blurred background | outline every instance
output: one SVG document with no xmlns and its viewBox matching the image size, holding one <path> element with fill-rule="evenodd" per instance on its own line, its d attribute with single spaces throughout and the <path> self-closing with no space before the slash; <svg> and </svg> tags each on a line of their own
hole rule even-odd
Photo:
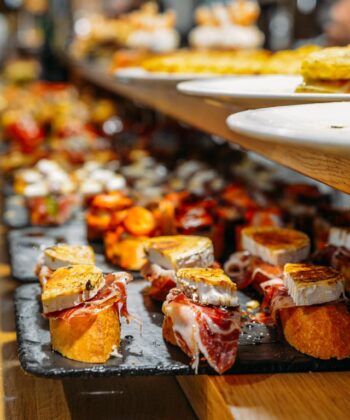
<svg viewBox="0 0 350 420">
<path fill-rule="evenodd" d="M 144 2 L 140 0 L 104 0 L 100 1 L 86 0 L 2 0 L 0 4 L 0 51 L 1 59 L 16 54 L 40 56 L 45 64 L 49 65 L 51 56 L 56 51 L 65 49 L 75 33 L 81 34 L 89 30 L 89 16 L 102 15 L 110 17 L 114 17 L 137 8 Z M 261 11 L 257 24 L 265 35 L 264 47 L 274 50 L 294 47 L 304 43 L 331 44 L 346 45 L 350 38 L 350 0 L 258 0 Z M 194 24 L 194 11 L 198 6 L 226 2 L 218 0 L 166 0 L 157 2 L 161 10 L 172 9 L 177 13 L 176 27 L 181 37 L 181 45 L 185 46 L 187 42 L 187 36 Z"/>
</svg>

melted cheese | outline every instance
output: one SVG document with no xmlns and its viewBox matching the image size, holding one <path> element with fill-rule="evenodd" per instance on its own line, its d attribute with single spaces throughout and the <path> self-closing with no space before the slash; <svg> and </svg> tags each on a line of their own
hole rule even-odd
<svg viewBox="0 0 350 420">
<path fill-rule="evenodd" d="M 83 245 L 68 245 L 64 244 L 51 247 L 43 251 L 43 253 L 39 259 L 38 263 L 41 263 L 47 267 L 52 270 L 57 270 L 58 268 L 65 267 L 69 265 L 80 264 L 94 264 L 95 260 L 93 251 L 91 247 Z"/>
<path fill-rule="evenodd" d="M 284 271 L 284 281 L 290 295 L 297 306 L 306 306 L 320 304 L 330 302 L 337 300 L 344 295 L 344 278 L 337 272 L 328 267 L 314 266 L 303 264 L 286 264 Z"/>
<path fill-rule="evenodd" d="M 237 294 L 237 289 L 234 283 L 226 276 L 222 270 L 218 269 L 209 269 L 189 268 L 187 269 L 182 269 L 177 272 L 177 288 L 183 292 L 188 298 L 195 302 L 205 305 L 209 305 L 233 307 L 239 306 L 239 300 Z"/>
</svg>

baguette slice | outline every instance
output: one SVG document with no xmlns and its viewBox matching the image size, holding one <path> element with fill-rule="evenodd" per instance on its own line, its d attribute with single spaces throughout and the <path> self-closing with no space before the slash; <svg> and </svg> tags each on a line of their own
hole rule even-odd
<svg viewBox="0 0 350 420">
<path fill-rule="evenodd" d="M 107 361 L 114 350 L 120 346 L 120 325 L 119 314 L 112 306 L 108 306 L 105 310 L 101 311 L 94 315 L 82 317 L 76 317 L 69 319 L 50 319 L 50 328 L 52 348 L 64 356 L 70 359 L 88 363 L 103 363 Z"/>
<path fill-rule="evenodd" d="M 346 304 L 342 302 L 334 304 L 311 306 L 292 307 L 280 310 L 280 318 L 282 325 L 285 338 L 289 344 L 301 352 L 316 358 L 327 360 L 332 358 L 341 359 L 350 357 L 350 314 Z"/>
<path fill-rule="evenodd" d="M 292 229 L 272 227 L 250 227 L 242 230 L 242 244 L 244 249 L 253 255 L 272 265 L 283 265 L 287 263 L 294 263 L 302 261 L 308 257 L 310 249 L 310 242 L 308 237 L 302 232 Z"/>
</svg>

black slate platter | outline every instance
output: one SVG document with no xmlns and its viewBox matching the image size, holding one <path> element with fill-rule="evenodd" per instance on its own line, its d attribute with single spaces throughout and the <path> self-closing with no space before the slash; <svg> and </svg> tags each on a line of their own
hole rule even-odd
<svg viewBox="0 0 350 420">
<path fill-rule="evenodd" d="M 21 228 L 29 225 L 29 221 L 28 212 L 25 206 L 23 197 L 18 195 L 11 195 L 6 197 L 4 201 L 3 222 L 6 226 L 13 228 Z"/>
<path fill-rule="evenodd" d="M 16 229 L 30 226 L 29 214 L 25 205 L 24 199 L 21 195 L 11 194 L 6 197 L 4 201 L 3 222 L 8 227 Z M 84 213 L 79 209 L 73 216 L 71 220 L 66 224 L 79 223 L 84 217 Z"/>
<path fill-rule="evenodd" d="M 32 282 L 37 281 L 34 271 L 37 260 L 42 250 L 47 247 L 60 243 L 77 244 L 87 244 L 85 222 L 77 220 L 59 227 L 46 228 L 40 227 L 31 227 L 10 231 L 8 235 L 9 251 L 12 276 L 17 280 L 23 282 Z M 105 261 L 102 244 L 93 244 L 96 257 L 96 265 L 105 272 L 110 272 L 116 269 Z"/>
<path fill-rule="evenodd" d="M 41 315 L 41 305 L 39 299 L 40 289 L 39 285 L 23 285 L 16 290 L 15 299 L 17 337 L 19 358 L 22 368 L 30 374 L 51 378 L 141 375 L 189 375 L 194 373 L 188 364 L 188 358 L 176 347 L 166 344 L 163 339 L 161 326 L 163 317 L 160 304 L 154 303 L 144 292 L 148 282 L 142 280 L 136 280 L 128 285 L 128 300 L 129 312 L 142 321 L 142 334 L 138 324 L 134 322 L 127 324 L 123 322 L 122 329 L 122 342 L 120 351 L 121 357 L 112 357 L 106 364 L 89 364 L 73 361 L 65 358 L 51 350 L 48 323 Z M 306 356 L 291 348 L 277 333 L 276 329 L 256 324 L 245 324 L 239 342 L 238 356 L 235 365 L 227 374 L 321 371 L 350 370 L 350 360 L 340 361 L 321 361 Z M 198 373 L 203 374 L 216 374 L 205 362 L 201 362 Z M 240 302 L 244 305 L 250 298 L 240 292 Z"/>
</svg>

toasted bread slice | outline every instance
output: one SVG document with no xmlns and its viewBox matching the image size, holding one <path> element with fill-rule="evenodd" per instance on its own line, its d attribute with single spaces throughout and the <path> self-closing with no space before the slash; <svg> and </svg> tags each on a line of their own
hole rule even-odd
<svg viewBox="0 0 350 420">
<path fill-rule="evenodd" d="M 330 358 L 342 359 L 350 357 L 350 315 L 346 303 L 338 303 L 313 306 L 292 307 L 280 310 L 280 317 L 285 337 L 288 343 L 299 351 L 310 356 L 321 359 L 332 359 Z"/>
<path fill-rule="evenodd" d="M 162 236 L 150 239 L 145 244 L 145 248 L 146 256 L 149 262 L 156 264 L 164 268 L 169 269 L 177 270 L 184 267 L 207 267 L 214 263 L 214 255 L 213 244 L 209 238 L 198 236 L 175 235 L 173 236 Z"/>
<path fill-rule="evenodd" d="M 70 265 L 83 264 L 95 264 L 95 257 L 93 249 L 89 246 L 85 245 L 75 245 L 62 244 L 46 248 L 43 252 L 43 265 L 46 265 L 49 269 L 53 270 Z"/>
<path fill-rule="evenodd" d="M 50 328 L 52 348 L 67 358 L 83 362 L 92 363 L 103 363 L 108 360 L 113 350 L 120 347 L 120 324 L 118 312 L 112 306 L 108 306 L 105 310 L 101 311 L 94 315 L 83 317 L 76 317 L 69 319 L 50 319 Z"/>
<path fill-rule="evenodd" d="M 253 255 L 272 265 L 283 265 L 287 263 L 296 263 L 308 258 L 310 247 L 310 241 L 306 234 L 296 230 L 284 228 L 272 227 L 250 227 L 242 230 L 242 244 L 244 249 Z"/>
<path fill-rule="evenodd" d="M 43 312 L 48 313 L 58 311 L 76 306 L 85 301 L 93 298 L 104 285 L 105 281 L 102 271 L 98 268 L 92 265 L 76 265 L 57 269 L 53 274 L 50 279 L 44 286 L 42 297 Z"/>
<path fill-rule="evenodd" d="M 284 267 L 284 281 L 290 295 L 297 306 L 304 306 L 320 304 L 334 301 L 344 296 L 344 277 L 338 272 L 330 267 L 320 266 L 316 266 L 309 264 L 286 264 Z"/>
<path fill-rule="evenodd" d="M 239 305 L 239 300 L 237 294 L 237 288 L 234 282 L 232 282 L 228 276 L 226 276 L 223 270 L 216 268 L 184 268 L 177 271 L 176 275 L 177 281 L 177 288 L 181 290 L 186 296 L 195 302 L 205 305 L 227 306 L 231 307 Z"/>
</svg>

